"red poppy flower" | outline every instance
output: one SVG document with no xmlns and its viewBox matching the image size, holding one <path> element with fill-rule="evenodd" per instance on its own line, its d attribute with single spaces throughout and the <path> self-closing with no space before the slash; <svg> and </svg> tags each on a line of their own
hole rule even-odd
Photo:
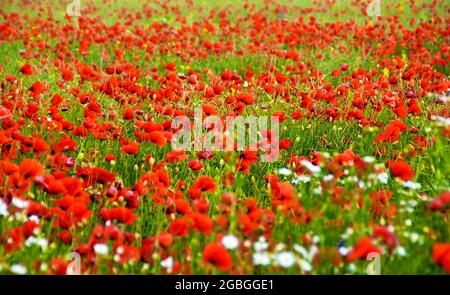
<svg viewBox="0 0 450 295">
<path fill-rule="evenodd" d="M 90 219 L 92 215 L 93 212 L 89 210 L 88 209 L 87 205 L 82 202 L 74 202 L 66 211 L 75 223 L 76 222 L 77 222 Z"/>
<path fill-rule="evenodd" d="M 28 238 L 36 233 L 36 230 L 39 230 L 41 227 L 41 225 L 37 223 L 37 222 L 33 220 L 28 220 L 30 221 L 26 221 L 23 225 L 23 228 L 24 236 Z"/>
<path fill-rule="evenodd" d="M 68 263 L 63 260 L 64 259 L 58 258 L 53 258 L 50 263 L 49 267 L 49 271 L 51 274 L 58 275 L 66 275 Z"/>
<path fill-rule="evenodd" d="M 110 162 L 116 158 L 116 155 L 112 154 L 106 154 L 105 156 L 105 160 L 108 162 Z"/>
<path fill-rule="evenodd" d="M 86 168 L 78 167 L 76 168 L 77 172 L 77 176 L 83 178 L 85 186 L 91 186 L 95 183 L 105 184 L 114 182 L 115 180 L 115 174 L 103 168 L 93 167 L 95 168 Z"/>
<path fill-rule="evenodd" d="M 173 236 L 169 233 L 164 231 L 164 232 L 159 233 L 157 236 L 157 240 L 160 246 L 167 248 L 172 246 L 173 242 Z"/>
<path fill-rule="evenodd" d="M 5 232 L 2 238 L 2 242 L 3 242 L 6 253 L 12 252 L 13 251 L 20 250 L 24 242 L 24 237 L 23 228 L 21 227 L 17 227 L 12 229 L 7 232 Z"/>
<path fill-rule="evenodd" d="M 117 207 L 119 208 L 113 208 L 109 209 L 103 208 L 100 210 L 100 214 L 105 221 L 112 220 L 114 220 L 121 223 L 127 224 L 131 224 L 135 221 L 138 216 L 134 214 L 132 210 L 127 208 L 121 207 Z"/>
<path fill-rule="evenodd" d="M 289 139 L 284 139 L 279 142 L 279 148 L 283 150 L 287 150 L 291 147 L 292 143 L 293 142 Z"/>
<path fill-rule="evenodd" d="M 211 192 L 209 193 L 215 192 L 216 188 L 216 184 L 213 178 L 209 176 L 200 176 L 195 182 L 193 186 L 189 189 L 189 195 L 191 199 L 195 199 L 199 197 L 202 193 L 203 192 Z"/>
<path fill-rule="evenodd" d="M 49 194 L 54 195 L 65 194 L 67 191 L 65 186 L 63 180 L 55 179 L 54 180 L 50 180 L 48 181 L 46 190 Z"/>
<path fill-rule="evenodd" d="M 19 166 L 19 171 L 21 176 L 26 179 L 28 178 L 32 178 L 38 175 L 42 175 L 44 172 L 44 166 L 34 159 L 24 159 Z"/>
<path fill-rule="evenodd" d="M 445 212 L 446 210 L 450 210 L 450 192 L 443 192 L 441 195 L 432 200 L 429 204 L 430 209 L 433 211 L 440 211 Z"/>
<path fill-rule="evenodd" d="M 250 171 L 250 165 L 253 163 L 258 161 L 257 151 L 244 151 L 240 153 L 239 157 L 238 164 L 235 168 L 239 171 L 241 171 L 245 174 L 248 174 Z"/>
<path fill-rule="evenodd" d="M 198 198 L 200 199 L 195 199 L 193 202 L 193 206 L 195 209 L 195 211 L 206 214 L 209 210 L 210 209 L 210 205 L 208 201 L 207 200 L 203 198 Z"/>
<path fill-rule="evenodd" d="M 232 258 L 229 252 L 222 246 L 216 243 L 212 242 L 206 245 L 203 251 L 203 260 L 205 263 L 210 264 L 216 267 L 220 270 L 225 272 L 230 270 L 232 266 Z"/>
<path fill-rule="evenodd" d="M 172 150 L 174 151 L 170 151 L 166 156 L 166 158 L 168 163 L 180 162 L 185 160 L 190 157 L 189 156 L 189 155 L 184 152 L 184 150 Z"/>
<path fill-rule="evenodd" d="M 401 160 L 396 160 L 398 161 L 390 161 L 388 162 L 390 170 L 394 176 L 399 178 L 405 181 L 411 180 L 414 176 L 414 171 L 412 170 L 410 165 L 406 162 Z"/>
<path fill-rule="evenodd" d="M 122 146 L 121 149 L 121 151 L 125 153 L 134 155 L 138 153 L 139 149 L 139 143 L 135 142 L 131 142 L 127 144 Z"/>
<path fill-rule="evenodd" d="M 212 219 L 208 216 L 207 215 L 196 212 L 194 212 L 192 216 L 194 230 L 195 229 L 199 231 L 204 235 L 208 235 L 212 233 L 214 226 Z"/>
<path fill-rule="evenodd" d="M 61 73 L 62 77 L 65 81 L 71 81 L 73 79 L 74 73 L 68 69 L 66 68 L 67 69 L 63 69 Z"/>
<path fill-rule="evenodd" d="M 395 248 L 397 246 L 398 242 L 396 235 L 391 231 L 388 228 L 380 226 L 377 226 L 374 230 L 372 234 L 372 238 L 380 238 L 384 245 L 386 245 L 388 249 L 392 252 Z"/>
<path fill-rule="evenodd" d="M 337 77 L 341 74 L 341 70 L 338 68 L 332 70 L 332 75 L 333 77 Z"/>
<path fill-rule="evenodd" d="M 58 235 L 59 240 L 63 242 L 65 244 L 70 245 L 72 242 L 72 236 L 69 230 L 62 230 Z"/>
<path fill-rule="evenodd" d="M 41 94 L 43 94 L 47 88 L 47 85 L 40 82 L 41 81 L 36 81 L 29 89 L 33 98 L 35 99 L 39 99 Z"/>
<path fill-rule="evenodd" d="M 197 160 L 192 160 L 188 163 L 188 167 L 192 170 L 196 172 L 200 171 L 203 167 L 203 163 L 202 165 L 201 161 Z"/>
<path fill-rule="evenodd" d="M 225 70 L 221 75 L 221 79 L 227 81 L 232 79 L 232 76 L 235 74 L 230 70 Z"/>
<path fill-rule="evenodd" d="M 295 120 L 298 120 L 302 118 L 303 115 L 301 110 L 299 109 L 295 110 L 292 114 L 292 118 Z"/>
<path fill-rule="evenodd" d="M 169 229 L 170 233 L 174 235 L 183 237 L 187 237 L 187 236 L 189 232 L 189 223 L 184 219 L 176 219 L 169 225 Z"/>
<path fill-rule="evenodd" d="M 13 163 L 8 160 L 0 160 L 0 170 L 1 174 L 5 175 L 9 175 L 19 170 L 19 166 Z"/>
<path fill-rule="evenodd" d="M 141 249 L 140 254 L 143 260 L 147 262 L 148 263 L 152 263 L 153 261 L 153 255 L 156 243 L 156 238 L 154 237 L 150 237 L 143 239 L 141 243 Z"/>
<path fill-rule="evenodd" d="M 450 243 L 437 243 L 433 245 L 433 259 L 435 263 L 439 265 L 444 269 L 450 274 Z"/>
<path fill-rule="evenodd" d="M 135 261 L 133 262 L 139 261 L 141 253 L 140 252 L 135 246 L 131 245 L 121 245 L 117 247 L 116 254 L 117 262 L 121 264 L 124 264 L 131 261 Z"/>
<path fill-rule="evenodd" d="M 127 107 L 123 113 L 123 118 L 126 120 L 134 120 L 135 117 L 135 113 L 134 108 L 130 107 Z"/>
<path fill-rule="evenodd" d="M 181 199 L 174 199 L 176 200 L 169 199 L 167 203 L 168 203 L 168 209 L 169 213 L 176 212 L 174 213 L 178 213 L 184 215 L 191 213 L 192 209 L 190 204 L 187 200 Z"/>
<path fill-rule="evenodd" d="M 381 190 L 379 191 L 370 193 L 370 197 L 373 203 L 372 204 L 371 209 L 372 213 L 376 216 L 383 216 L 388 218 L 391 217 L 395 216 L 397 212 L 397 209 L 395 205 L 390 202 L 390 201 L 392 197 L 392 192 L 388 190 Z"/>
<path fill-rule="evenodd" d="M 46 141 L 36 136 L 37 137 L 33 137 L 33 141 L 32 146 L 34 151 L 38 153 L 45 152 L 50 150 L 50 147 Z"/>
<path fill-rule="evenodd" d="M 0 106 L 0 120 L 3 120 L 12 116 L 11 111 L 9 109 L 2 106 Z"/>
<path fill-rule="evenodd" d="M 381 252 L 379 248 L 374 245 L 372 239 L 368 237 L 364 237 L 358 241 L 350 252 L 347 257 L 347 260 L 350 262 L 360 259 L 364 260 L 367 259 L 368 254 L 372 253 L 376 253 L 380 254 Z"/>
<path fill-rule="evenodd" d="M 275 183 L 273 182 L 274 187 L 273 185 L 272 195 L 275 199 L 280 200 L 288 200 L 292 199 L 295 195 L 296 192 L 294 187 L 288 182 Z"/>
<path fill-rule="evenodd" d="M 19 70 L 23 75 L 28 76 L 32 75 L 34 73 L 33 69 L 31 65 L 27 63 L 28 64 L 26 64 L 19 69 Z"/>
<path fill-rule="evenodd" d="M 157 131 L 153 131 L 149 133 L 149 137 L 150 141 L 161 147 L 165 146 L 167 142 L 167 138 L 165 137 L 163 132 Z"/>
</svg>

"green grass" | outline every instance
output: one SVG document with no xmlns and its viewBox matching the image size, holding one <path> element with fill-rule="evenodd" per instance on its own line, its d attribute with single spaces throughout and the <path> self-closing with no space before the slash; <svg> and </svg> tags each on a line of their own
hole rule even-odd
<svg viewBox="0 0 450 295">
<path fill-rule="evenodd" d="M 434 104 L 434 98 L 422 98 L 419 103 L 424 113 L 417 117 L 409 116 L 403 120 L 409 127 L 416 126 L 420 130 L 418 134 L 402 133 L 398 142 L 383 144 L 388 152 L 376 162 L 383 163 L 400 151 L 409 152 L 415 135 L 436 139 L 435 144 L 419 155 L 406 158 L 416 173 L 414 180 L 423 186 L 417 191 L 406 190 L 391 177 L 388 184 L 375 186 L 363 192 L 364 206 L 356 210 L 356 197 L 350 200 L 353 210 L 345 211 L 331 201 L 332 192 L 325 191 L 318 195 L 313 191 L 321 181 L 314 179 L 310 183 L 294 185 L 303 207 L 315 215 L 314 222 L 302 226 L 292 222 L 280 212 L 276 212 L 271 238 L 288 246 L 302 242 L 301 236 L 305 234 L 320 236 L 318 246 L 322 249 L 335 248 L 347 228 L 353 225 L 355 234 L 346 241 L 347 246 L 354 245 L 362 236 L 372 234 L 371 223 L 394 226 L 401 246 L 407 249 L 407 257 L 390 254 L 382 255 L 382 272 L 386 274 L 411 273 L 445 273 L 432 260 L 431 251 L 433 242 L 450 242 L 448 215 L 428 212 L 426 208 L 428 201 L 450 188 L 449 138 L 442 135 L 443 128 L 426 119 L 427 112 L 441 112 L 447 106 Z M 149 61 L 144 60 L 148 53 L 135 43 L 130 46 L 118 41 L 124 35 L 116 35 L 107 43 L 92 44 L 86 57 L 79 55 L 79 41 L 67 42 L 74 57 L 64 60 L 70 63 L 77 61 L 103 68 L 115 62 L 114 49 L 123 49 L 125 59 L 144 72 L 155 66 L 160 74 L 164 74 L 163 65 L 173 62 L 177 65 L 177 72 L 187 73 L 189 68 L 199 72 L 207 68 L 217 75 L 230 68 L 242 76 L 250 68 L 256 76 L 268 72 L 268 64 L 274 66 L 275 70 L 287 74 L 286 67 L 304 63 L 309 71 L 314 68 L 323 74 L 322 79 L 310 78 L 320 88 L 330 82 L 334 89 L 343 83 L 342 76 L 333 79 L 331 71 L 349 62 L 349 73 L 358 69 L 377 70 L 374 80 L 384 74 L 379 65 L 380 59 L 371 52 L 365 56 L 364 49 L 352 40 L 354 31 L 336 33 L 321 49 L 309 44 L 298 44 L 293 48 L 279 44 L 272 45 L 277 50 L 295 50 L 300 56 L 299 63 L 280 58 L 264 49 L 254 54 L 237 55 L 236 50 L 254 42 L 248 34 L 222 35 L 218 26 L 220 21 L 217 15 L 211 21 L 218 31 L 214 34 L 207 32 L 194 36 L 193 47 L 198 46 L 206 39 L 218 43 L 232 40 L 235 50 L 210 55 L 205 58 L 182 58 L 171 52 L 161 52 L 162 44 L 157 44 Z M 287 119 L 281 126 L 281 138 L 288 138 L 294 141 L 289 151 L 282 151 L 279 159 L 272 163 L 253 163 L 249 174 L 235 173 L 236 153 L 221 167 L 220 160 L 225 158 L 225 153 L 216 153 L 212 160 L 203 161 L 204 167 L 200 173 L 194 173 L 186 168 L 187 162 L 167 164 L 172 189 L 182 180 L 189 188 L 199 175 L 211 175 L 219 186 L 216 192 L 207 195 L 210 206 L 209 216 L 216 220 L 221 194 L 226 191 L 233 191 L 240 200 L 253 196 L 263 208 L 271 208 L 270 192 L 262 175 L 271 173 L 276 174 L 279 168 L 285 167 L 291 153 L 308 157 L 312 151 L 323 151 L 335 155 L 349 149 L 362 157 L 373 155 L 380 147 L 373 143 L 384 127 L 361 126 L 356 121 L 301 118 L 297 121 Z M 115 173 L 124 186 L 131 187 L 149 168 L 144 158 L 151 154 L 157 163 L 164 159 L 171 146 L 160 148 L 151 143 L 141 143 L 139 153 L 135 155 L 120 153 L 121 143 L 116 140 L 98 140 L 92 135 L 85 137 L 70 136 L 77 141 L 77 151 L 65 153 L 77 159 L 77 165 L 87 165 L 106 168 Z M 19 40 L 0 42 L 1 81 L 7 72 L 19 76 L 18 70 L 27 62 L 37 69 L 37 74 L 22 78 L 19 86 L 27 103 L 33 102 L 26 91 L 36 80 L 49 82 L 49 94 L 60 93 L 71 108 L 62 114 L 64 119 L 78 126 L 84 121 L 84 107 L 64 88 L 59 88 L 56 83 L 60 76 L 53 64 L 58 52 L 53 50 L 59 39 L 41 30 L 38 36 L 31 37 L 31 41 L 44 40 L 50 47 L 39 52 L 49 64 L 43 65 L 40 58 L 24 60 L 18 52 L 26 46 Z M 171 1 L 169 6 L 178 7 L 188 24 L 180 24 L 171 10 L 167 14 L 158 4 L 149 4 L 155 9 L 151 18 L 144 17 L 128 26 L 125 34 L 139 41 L 134 25 L 144 29 L 156 22 L 166 24 L 168 29 L 177 29 L 195 24 L 214 12 L 227 11 L 230 22 L 239 21 L 240 27 L 251 31 L 253 24 L 241 1 L 195 1 L 196 9 L 192 9 L 183 1 Z M 103 222 L 98 213 L 102 206 L 92 201 L 89 208 L 94 211 L 93 218 L 80 230 L 73 228 L 74 238 L 72 245 L 65 245 L 52 236 L 55 232 L 49 221 L 44 224 L 39 235 L 50 239 L 50 249 L 41 252 L 35 245 L 9 254 L 0 246 L 0 273 L 7 272 L 8 266 L 17 263 L 25 264 L 31 273 L 46 272 L 32 269 L 33 262 L 40 261 L 47 263 L 54 257 L 64 257 L 77 245 L 88 242 L 93 226 Z M 295 7 L 317 7 L 315 1 L 288 1 L 279 1 L 289 8 L 285 18 L 291 20 L 316 16 L 321 30 L 331 32 L 329 23 L 347 22 L 354 18 L 357 27 L 364 28 L 376 23 L 376 19 L 366 17 L 348 1 L 339 1 L 328 10 L 302 16 Z M 153 202 L 150 196 L 143 196 L 136 212 L 140 216 L 133 225 L 119 225 L 120 229 L 145 237 L 152 236 L 168 229 L 171 220 L 164 211 L 164 207 Z M 281 97 L 268 94 L 259 86 L 254 88 L 258 96 L 257 104 L 245 108 L 245 114 L 266 115 L 275 111 L 284 111 L 289 117 L 293 110 L 300 108 L 301 98 L 292 95 L 297 91 L 312 91 L 311 85 L 301 81 L 294 87 L 289 87 L 291 102 L 285 102 Z M 109 28 L 118 23 L 124 24 L 128 20 L 127 13 L 140 13 L 141 1 L 114 2 L 94 1 L 87 8 L 96 7 L 85 16 L 95 19 Z M 221 272 L 207 267 L 202 263 L 201 254 L 206 243 L 215 240 L 218 230 L 206 237 L 199 233 L 191 233 L 188 238 L 176 238 L 172 255 L 178 261 L 186 261 L 186 248 L 191 247 L 191 273 Z M 398 16 L 401 24 L 408 28 L 416 28 L 408 23 L 412 16 L 417 22 L 432 20 L 431 10 L 444 18 L 449 5 L 441 1 L 435 9 L 423 9 L 416 15 L 412 13 L 407 1 L 398 0 L 392 5 L 383 4 L 382 16 Z M 35 18 L 45 18 L 50 10 L 59 27 L 69 23 L 64 18 L 65 4 L 59 1 L 41 1 L 39 6 L 49 8 L 43 14 L 18 1 L 12 1 L 3 11 L 30 15 L 30 21 L 22 20 L 32 30 Z M 394 191 L 393 200 L 399 211 L 394 221 L 373 217 L 370 211 L 369 193 L 379 189 Z M 102 260 L 97 257 L 95 273 L 162 273 L 162 267 L 156 261 L 146 269 L 140 261 L 123 265 L 113 262 L 110 268 L 110 255 Z M 103 110 L 114 111 L 122 118 L 123 107 L 115 100 L 104 93 L 94 91 L 92 83 L 79 84 L 77 74 L 70 86 L 79 88 L 81 92 L 92 92 Z M 286 269 L 267 267 L 251 267 L 249 253 L 233 253 L 237 262 L 239 254 L 245 263 L 239 266 L 241 272 L 258 273 L 299 273 L 297 268 Z M 20 129 L 23 135 L 39 134 L 51 144 L 57 142 L 63 132 L 45 132 L 40 124 L 26 118 L 25 126 Z M 324 258 L 326 262 L 314 267 L 312 274 L 351 272 L 348 262 L 335 266 Z M 369 107 L 364 110 L 366 118 L 373 117 L 384 126 L 396 117 L 386 106 L 380 113 Z M 124 137 L 134 140 L 134 123 L 118 119 L 111 122 L 122 129 Z M 34 185 L 27 196 L 51 206 L 51 197 Z M 139 107 L 155 116 L 158 123 L 172 118 L 168 116 L 157 116 L 152 102 L 148 99 L 139 101 Z M 21 225 L 23 221 L 1 217 L 0 222 L 1 234 L 6 233 L 6 229 Z M 249 237 L 239 231 L 239 222 L 234 215 L 230 220 L 230 231 L 244 241 Z M 224 103 L 227 92 L 214 101 L 222 115 L 233 107 Z M 228 171 L 234 174 L 236 183 L 231 187 L 220 186 L 221 179 Z M 144 73 L 137 82 L 155 89 L 161 86 Z M 355 91 L 351 90 L 349 96 L 341 100 L 337 108 L 340 113 L 350 105 Z M 426 45 L 432 57 L 446 40 L 439 39 Z M 408 59 L 413 53 L 400 45 L 392 55 L 383 57 L 388 60 L 405 53 Z M 46 116 L 51 96 L 46 94 L 40 102 L 40 115 Z M 365 273 L 367 261 L 356 261 L 356 273 Z M 263 9 L 263 1 L 257 1 L 256 6 L 272 20 L 278 16 Z M 340 184 L 346 191 L 356 190 L 355 183 L 350 181 Z M 104 159 L 107 153 L 118 155 L 114 166 Z M 102 62 L 101 53 L 103 49 L 111 55 L 111 62 Z M 164 106 L 187 107 L 184 103 L 165 101 Z M 366 39 L 364 44 L 375 48 L 380 40 Z M 448 77 L 449 68 L 437 66 L 433 68 Z M 34 155 L 19 153 L 16 163 Z M 258 106 L 265 103 L 272 105 L 270 111 L 263 111 Z M 422 238 L 417 242 L 411 242 L 411 233 L 416 233 Z M 419 204 L 413 209 L 408 209 L 409 200 L 416 200 Z M 328 221 L 341 221 L 340 226 L 329 226 Z M 191 102 L 203 103 L 202 97 L 191 98 Z M 419 90 L 421 80 L 417 78 L 413 87 Z M 339 48 L 340 44 L 348 47 L 348 55 Z M 101 185 L 90 189 L 101 192 L 105 190 Z M 14 115 L 17 120 L 24 113 L 19 110 Z M 404 225 L 407 218 L 412 220 L 412 226 Z M 427 195 L 427 201 L 420 200 L 420 194 Z M 5 94 L 10 90 L 2 87 L 0 93 Z M 322 53 L 323 59 L 314 58 L 318 53 Z M 307 72 L 299 76 L 306 78 L 311 77 Z M 204 82 L 208 83 L 207 75 L 202 73 Z M 195 158 L 195 152 L 189 152 L 191 160 Z M 47 154 L 38 159 L 45 163 Z M 75 170 L 70 170 L 67 175 L 75 175 Z M 322 108 L 327 109 L 330 104 L 323 103 Z M 419 5 L 429 1 L 417 1 Z M 133 244 L 139 246 L 139 238 Z M 270 4 L 273 12 L 276 5 Z M 150 30 L 149 37 L 156 33 Z M 399 88 L 389 86 L 393 91 Z"/>
</svg>

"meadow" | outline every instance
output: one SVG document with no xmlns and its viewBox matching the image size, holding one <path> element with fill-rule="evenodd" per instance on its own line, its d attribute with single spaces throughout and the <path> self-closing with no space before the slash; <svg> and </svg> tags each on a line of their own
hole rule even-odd
<svg viewBox="0 0 450 295">
<path fill-rule="evenodd" d="M 375 272 L 383 274 L 450 274 L 450 64 L 450 4 L 446 0 L 314 1 L 277 0 L 255 1 L 140 1 L 100 0 L 80 2 L 80 11 L 76 10 L 77 1 L 31 1 L 3 0 L 0 9 L 0 274 L 365 274 Z M 194 120 L 194 109 L 200 109 L 202 118 L 234 116 L 276 116 L 280 122 L 278 139 L 268 129 L 259 132 L 257 149 L 213 150 L 173 149 L 174 117 L 181 116 Z M 276 148 L 275 161 L 261 162 L 262 142 Z M 367 6 L 380 3 L 379 16 Z M 234 140 L 244 135 L 230 132 Z"/>
</svg>

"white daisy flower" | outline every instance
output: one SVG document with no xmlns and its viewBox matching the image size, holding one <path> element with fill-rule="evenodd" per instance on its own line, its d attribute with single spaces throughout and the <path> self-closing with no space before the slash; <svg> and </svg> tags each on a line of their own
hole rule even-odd
<svg viewBox="0 0 450 295">
<path fill-rule="evenodd" d="M 23 275 L 27 273 L 27 271 L 26 267 L 20 264 L 15 264 L 11 266 L 10 269 L 11 272 L 16 274 Z"/>
<path fill-rule="evenodd" d="M 403 182 L 403 186 L 410 189 L 415 190 L 420 189 L 422 187 L 420 183 L 418 183 L 410 181 L 405 181 L 407 182 Z"/>
<path fill-rule="evenodd" d="M 315 244 L 319 243 L 320 239 L 321 238 L 317 235 L 314 235 L 312 238 L 312 242 Z"/>
<path fill-rule="evenodd" d="M 24 209 L 28 207 L 29 201 L 23 200 L 19 198 L 15 197 L 13 197 L 12 201 L 12 205 L 13 205 L 18 208 L 20 209 Z"/>
<path fill-rule="evenodd" d="M 0 198 L 0 216 L 5 216 L 5 217 L 9 216 L 8 206 L 7 205 L 3 200 L 4 199 Z"/>
<path fill-rule="evenodd" d="M 303 160 L 299 163 L 311 171 L 312 173 L 317 174 L 321 172 L 321 170 L 320 166 L 317 166 L 308 161 L 304 160 Z"/>
<path fill-rule="evenodd" d="M 405 248 L 401 246 L 398 246 L 395 251 L 398 255 L 403 257 L 408 255 L 407 254 L 407 253 Z"/>
<path fill-rule="evenodd" d="M 346 247 L 340 247 L 339 246 L 338 251 L 342 256 L 344 256 L 348 255 L 348 254 L 350 251 L 350 249 Z"/>
<path fill-rule="evenodd" d="M 32 215 L 27 218 L 29 221 L 33 221 L 37 223 L 41 222 L 40 221 L 39 217 L 35 215 Z"/>
<path fill-rule="evenodd" d="M 375 160 L 375 158 L 371 156 L 365 156 L 364 158 L 363 156 L 363 161 L 367 163 L 373 163 Z"/>
<path fill-rule="evenodd" d="M 25 246 L 29 247 L 33 245 L 39 245 L 44 252 L 48 247 L 48 240 L 44 238 L 37 238 L 33 236 L 30 236 L 25 242 Z"/>
<path fill-rule="evenodd" d="M 286 168 L 281 168 L 278 170 L 278 174 L 284 176 L 288 176 L 292 174 L 292 171 L 290 169 Z"/>
<path fill-rule="evenodd" d="M 234 235 L 230 234 L 223 237 L 221 242 L 224 247 L 230 250 L 236 249 L 239 245 L 239 239 Z"/>
<path fill-rule="evenodd" d="M 282 243 L 278 243 L 275 247 L 275 252 L 279 252 L 285 249 L 285 245 Z"/>
<path fill-rule="evenodd" d="M 94 250 L 96 254 L 101 255 L 107 255 L 109 253 L 109 249 L 107 245 L 102 243 L 98 243 L 94 245 Z"/>
<path fill-rule="evenodd" d="M 302 255 L 302 257 L 308 257 L 309 255 L 307 249 L 302 246 L 298 244 L 294 244 L 293 247 L 295 251 Z"/>
<path fill-rule="evenodd" d="M 323 177 L 324 182 L 325 181 L 330 181 L 334 179 L 334 175 L 330 174 Z"/>
<path fill-rule="evenodd" d="M 266 252 L 255 252 L 252 257 L 254 266 L 255 265 L 259 265 L 266 266 L 270 264 L 270 259 L 271 261 L 269 254 Z"/>
<path fill-rule="evenodd" d="M 307 261 L 303 259 L 300 259 L 299 264 L 301 269 L 306 272 L 311 272 L 312 270 L 312 265 Z"/>
<path fill-rule="evenodd" d="M 165 268 L 172 269 L 174 264 L 174 260 L 172 256 L 170 256 L 160 262 L 161 266 Z"/>
<path fill-rule="evenodd" d="M 298 176 L 291 181 L 294 185 L 298 184 L 300 182 L 307 183 L 311 181 L 311 177 L 306 175 L 302 175 Z"/>
<path fill-rule="evenodd" d="M 255 251 L 260 252 L 268 249 L 268 244 L 263 236 L 258 241 L 253 244 Z"/>
<path fill-rule="evenodd" d="M 381 173 L 377 175 L 377 178 L 379 182 L 383 184 L 387 184 L 388 182 L 388 178 L 389 178 L 387 173 L 385 172 L 383 173 Z"/>
<path fill-rule="evenodd" d="M 420 236 L 418 233 L 414 232 L 413 231 L 410 235 L 410 238 L 411 242 L 415 243 L 419 240 Z"/>
<path fill-rule="evenodd" d="M 275 259 L 277 263 L 281 266 L 285 268 L 288 268 L 294 265 L 295 261 L 295 257 L 293 253 L 286 251 L 284 251 L 277 254 L 276 253 Z"/>
</svg>

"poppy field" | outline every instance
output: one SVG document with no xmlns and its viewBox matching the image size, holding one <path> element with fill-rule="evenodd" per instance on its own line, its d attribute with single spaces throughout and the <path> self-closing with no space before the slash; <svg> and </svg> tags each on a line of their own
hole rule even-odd
<svg viewBox="0 0 450 295">
<path fill-rule="evenodd" d="M 450 3 L 444 0 L 346 1 L 326 0 L 196 1 L 44 0 L 2 0 L 0 14 L 0 274 L 450 274 Z M 259 124 L 266 118 L 272 118 L 267 126 L 258 125 L 253 144 L 249 135 L 222 126 L 226 117 L 240 118 L 251 134 L 251 117 Z M 175 118 L 186 118 L 186 132 L 194 134 L 183 148 L 175 147 L 176 135 L 182 131 Z M 214 146 L 207 145 L 208 135 L 214 135 Z M 231 138 L 233 143 L 225 148 L 224 138 Z M 211 117 L 220 120 L 205 125 Z"/>
</svg>

